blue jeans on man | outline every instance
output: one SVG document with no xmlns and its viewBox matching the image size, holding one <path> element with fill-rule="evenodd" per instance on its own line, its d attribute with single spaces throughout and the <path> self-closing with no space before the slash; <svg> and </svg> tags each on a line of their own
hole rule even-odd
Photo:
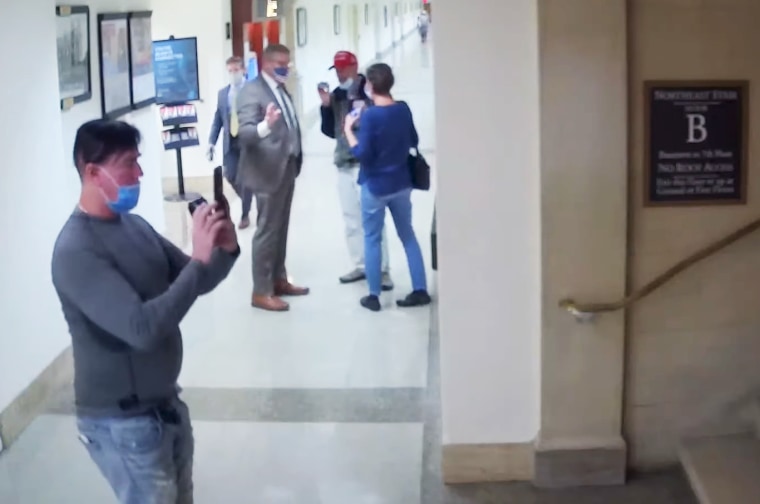
<svg viewBox="0 0 760 504">
<path fill-rule="evenodd" d="M 184 402 L 177 398 L 167 403 L 166 407 L 172 414 L 169 418 L 158 411 L 138 416 L 123 418 L 107 418 L 79 417 L 77 421 L 81 440 L 93 460 L 109 483 L 121 504 L 193 504 L 193 482 L 192 478 L 194 443 L 188 408 Z"/>
</svg>

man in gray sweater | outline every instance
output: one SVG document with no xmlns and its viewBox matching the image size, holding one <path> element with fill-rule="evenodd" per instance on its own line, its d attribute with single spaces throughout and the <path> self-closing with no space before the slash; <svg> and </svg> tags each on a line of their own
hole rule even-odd
<svg viewBox="0 0 760 504">
<path fill-rule="evenodd" d="M 62 228 L 52 256 L 52 276 L 72 338 L 75 370 L 75 392 L 79 437 L 122 504 L 185 504 L 193 502 L 192 468 L 194 444 L 187 406 L 179 399 L 178 378 L 182 362 L 182 340 L 179 324 L 198 297 L 213 290 L 228 274 L 240 252 L 233 224 L 227 212 L 214 204 L 198 207 L 193 214 L 193 253 L 189 257 L 154 230 L 143 218 L 129 213 L 138 203 L 142 170 L 138 163 L 140 132 L 122 121 L 94 120 L 79 127 L 74 146 L 74 161 L 82 182 L 79 205 Z"/>
</svg>

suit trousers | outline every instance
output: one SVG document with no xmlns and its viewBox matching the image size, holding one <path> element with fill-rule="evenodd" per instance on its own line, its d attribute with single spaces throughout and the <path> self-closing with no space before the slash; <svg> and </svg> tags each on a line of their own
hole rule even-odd
<svg viewBox="0 0 760 504">
<path fill-rule="evenodd" d="M 274 286 L 276 282 L 287 280 L 287 273 L 285 265 L 291 207 L 294 194 L 296 173 L 296 159 L 291 157 L 288 162 L 285 175 L 279 187 L 275 191 L 264 193 L 256 193 L 257 216 L 256 227 L 252 242 L 252 253 L 253 291 L 254 295 L 268 296 L 274 294 Z"/>
<path fill-rule="evenodd" d="M 242 218 L 248 218 L 252 205 L 252 191 L 241 184 L 237 183 L 237 175 L 240 156 L 240 150 L 235 146 L 230 148 L 228 152 L 224 154 L 223 162 L 224 176 L 233 188 L 237 196 L 241 199 L 242 205 Z"/>
</svg>

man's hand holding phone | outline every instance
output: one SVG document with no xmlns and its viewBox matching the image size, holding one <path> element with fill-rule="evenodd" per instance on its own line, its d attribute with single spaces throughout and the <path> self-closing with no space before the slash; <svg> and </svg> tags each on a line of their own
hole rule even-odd
<svg viewBox="0 0 760 504">
<path fill-rule="evenodd" d="M 216 245 L 223 250 L 231 254 L 236 252 L 239 247 L 238 240 L 234 224 L 231 219 L 229 203 L 224 195 L 221 195 L 221 201 L 214 201 L 214 212 L 220 214 L 223 224 L 217 235 Z"/>
<path fill-rule="evenodd" d="M 214 213 L 221 215 L 224 222 L 224 226 L 220 229 L 216 242 L 217 246 L 230 253 L 236 252 L 238 248 L 238 243 L 234 225 L 231 219 L 230 205 L 223 191 L 223 169 L 221 165 L 214 169 L 213 179 L 214 201 Z"/>
<path fill-rule="evenodd" d="M 330 107 L 330 88 L 328 83 L 323 82 L 318 85 L 318 91 L 322 106 L 323 107 Z"/>
<path fill-rule="evenodd" d="M 208 264 L 211 260 L 213 250 L 218 244 L 219 237 L 225 225 L 225 217 L 223 213 L 213 211 L 215 204 L 210 205 L 204 202 L 195 208 L 192 215 L 193 224 L 192 235 L 192 241 L 193 247 L 192 254 L 192 258 L 204 264 Z"/>
</svg>

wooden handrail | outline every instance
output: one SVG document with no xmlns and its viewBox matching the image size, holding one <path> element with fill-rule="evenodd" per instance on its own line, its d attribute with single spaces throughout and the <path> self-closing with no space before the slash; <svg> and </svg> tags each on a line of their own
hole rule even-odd
<svg viewBox="0 0 760 504">
<path fill-rule="evenodd" d="M 559 306 L 578 317 L 625 309 L 635 302 L 647 296 L 679 274 L 700 261 L 710 256 L 760 228 L 760 219 L 757 219 L 734 232 L 702 249 L 674 265 L 638 290 L 618 301 L 602 303 L 578 303 L 572 299 L 564 299 L 559 302 Z"/>
</svg>

